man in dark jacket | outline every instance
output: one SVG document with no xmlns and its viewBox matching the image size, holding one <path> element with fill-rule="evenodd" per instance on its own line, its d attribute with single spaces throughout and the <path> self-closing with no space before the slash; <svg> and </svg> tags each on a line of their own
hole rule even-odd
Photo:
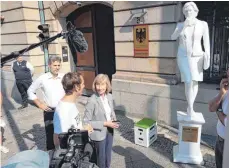
<svg viewBox="0 0 229 168">
<path fill-rule="evenodd" d="M 28 98 L 27 91 L 29 87 L 32 83 L 32 77 L 34 72 L 34 68 L 33 67 L 28 61 L 24 60 L 23 60 L 22 56 L 18 56 L 20 57 L 17 57 L 15 63 L 14 61 L 11 67 L 14 73 L 16 81 L 16 85 L 21 95 L 22 99 L 22 106 L 18 108 L 19 110 L 27 107 L 28 105 Z"/>
</svg>

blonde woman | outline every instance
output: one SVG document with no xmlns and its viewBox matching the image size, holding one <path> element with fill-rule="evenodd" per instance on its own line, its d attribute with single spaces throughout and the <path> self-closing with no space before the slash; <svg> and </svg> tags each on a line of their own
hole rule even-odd
<svg viewBox="0 0 229 168">
<path fill-rule="evenodd" d="M 119 127 L 118 122 L 114 122 L 116 121 L 116 116 L 114 111 L 112 95 L 109 93 L 111 90 L 111 85 L 108 76 L 104 74 L 98 74 L 94 80 L 93 85 L 93 89 L 94 93 L 89 99 L 87 105 L 86 103 L 84 121 L 92 126 L 94 130 L 94 132 L 90 134 L 90 138 L 95 144 L 97 159 L 97 165 L 101 168 L 108 168 L 110 167 L 111 159 L 111 153 L 113 141 L 113 129 Z"/>
</svg>

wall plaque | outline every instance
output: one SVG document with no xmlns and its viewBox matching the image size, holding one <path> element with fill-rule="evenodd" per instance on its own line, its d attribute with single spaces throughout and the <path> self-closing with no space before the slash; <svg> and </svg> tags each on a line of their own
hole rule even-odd
<svg viewBox="0 0 229 168">
<path fill-rule="evenodd" d="M 148 57 L 149 55 L 149 40 L 148 25 L 136 25 L 138 26 L 134 26 L 134 31 L 133 29 L 134 35 L 134 56 L 137 57 Z"/>
<path fill-rule="evenodd" d="M 198 127 L 183 127 L 182 132 L 182 141 L 191 142 L 197 142 L 198 136 Z"/>
<path fill-rule="evenodd" d="M 66 46 L 62 46 L 62 54 L 63 62 L 68 62 L 68 47 Z"/>
</svg>

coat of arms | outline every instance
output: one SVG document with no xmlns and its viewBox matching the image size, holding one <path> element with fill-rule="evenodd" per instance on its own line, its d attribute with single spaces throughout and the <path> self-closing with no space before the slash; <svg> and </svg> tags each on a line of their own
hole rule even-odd
<svg viewBox="0 0 229 168">
<path fill-rule="evenodd" d="M 136 31 L 136 40 L 140 43 L 144 42 L 144 41 L 146 38 L 146 28 L 137 28 Z"/>
<path fill-rule="evenodd" d="M 133 34 L 134 40 L 133 38 L 134 42 L 134 56 L 137 57 L 145 57 L 149 56 L 149 40 L 148 25 L 137 25 L 135 26 L 134 27 Z"/>
</svg>

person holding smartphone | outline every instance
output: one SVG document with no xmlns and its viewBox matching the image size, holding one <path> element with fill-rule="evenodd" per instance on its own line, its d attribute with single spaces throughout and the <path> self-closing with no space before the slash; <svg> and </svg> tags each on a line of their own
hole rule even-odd
<svg viewBox="0 0 229 168">
<path fill-rule="evenodd" d="M 118 128 L 119 124 L 116 118 L 113 105 L 113 100 L 112 96 L 109 92 L 111 91 L 111 85 L 108 76 L 104 74 L 100 74 L 95 77 L 92 87 L 94 92 L 94 93 L 89 99 L 85 107 L 84 122 L 89 124 L 93 127 L 94 131 L 89 135 L 92 141 L 94 142 L 96 150 L 97 160 L 97 165 L 101 168 L 109 168 L 111 163 L 111 156 L 113 141 L 114 128 Z"/>
<path fill-rule="evenodd" d="M 222 79 L 220 83 L 220 90 L 216 97 L 212 99 L 209 103 L 209 111 L 212 112 L 216 112 L 217 116 L 218 116 L 217 131 L 218 136 L 217 137 L 215 148 L 215 153 L 216 167 L 218 168 L 222 168 L 223 154 L 224 147 L 224 143 L 226 128 L 227 120 L 227 116 L 229 113 L 229 92 L 228 88 L 229 78 L 229 69 L 228 67 L 227 73 L 227 77 Z"/>
</svg>

